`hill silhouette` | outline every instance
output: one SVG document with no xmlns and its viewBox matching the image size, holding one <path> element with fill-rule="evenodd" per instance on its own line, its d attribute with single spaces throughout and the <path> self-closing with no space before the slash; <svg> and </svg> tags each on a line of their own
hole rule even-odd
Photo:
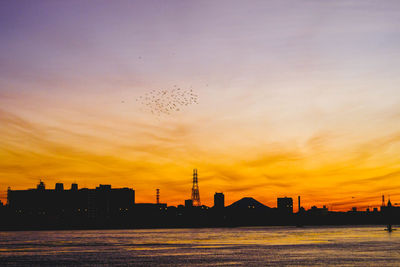
<svg viewBox="0 0 400 267">
<path fill-rule="evenodd" d="M 258 201 L 251 197 L 245 197 L 235 202 L 228 206 L 228 208 L 241 209 L 255 208 L 256 209 L 264 208 L 265 209 L 269 209 L 271 208 L 265 205 L 264 205 Z"/>
</svg>

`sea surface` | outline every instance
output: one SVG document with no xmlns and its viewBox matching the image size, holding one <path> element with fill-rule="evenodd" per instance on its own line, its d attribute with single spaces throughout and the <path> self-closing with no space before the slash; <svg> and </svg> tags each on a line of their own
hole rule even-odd
<svg viewBox="0 0 400 267">
<path fill-rule="evenodd" d="M 383 226 L 364 226 L 360 227 L 272 227 L 226 228 L 178 229 L 126 230 L 36 231 L 0 232 L 0 265 L 27 266 L 55 266 L 60 265 L 67 266 L 88 265 L 105 266 L 112 265 L 153 266 L 294 266 L 400 266 L 400 230 L 389 233 L 385 231 Z"/>
</svg>

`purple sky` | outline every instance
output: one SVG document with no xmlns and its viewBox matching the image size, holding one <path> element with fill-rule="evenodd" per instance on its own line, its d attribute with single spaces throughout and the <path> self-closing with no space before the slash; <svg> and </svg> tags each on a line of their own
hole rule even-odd
<svg viewBox="0 0 400 267">
<path fill-rule="evenodd" d="M 150 198 L 154 192 L 149 187 L 164 183 L 171 195 L 186 192 L 186 173 L 196 166 L 203 171 L 203 185 L 208 191 L 225 190 L 234 194 L 254 194 L 269 201 L 281 185 L 291 194 L 305 193 L 305 200 L 315 198 L 315 192 L 326 192 L 327 197 L 319 199 L 321 203 L 337 203 L 341 196 L 337 189 L 342 182 L 355 181 L 346 191 L 350 196 L 358 192 L 365 201 L 373 194 L 392 193 L 386 181 L 400 170 L 398 150 L 400 126 L 400 95 L 398 85 L 400 81 L 400 2 L 396 1 L 39 1 L 1 1 L 0 9 L 0 133 L 3 137 L 0 148 L 0 177 L 2 190 L 8 186 L 23 188 L 36 183 L 38 177 L 47 176 L 52 181 L 68 181 L 73 176 L 85 177 L 87 186 L 107 181 L 107 177 L 116 176 L 112 183 L 123 185 L 127 182 L 144 193 L 143 199 Z M 154 89 L 168 89 L 175 85 L 193 89 L 199 96 L 200 104 L 170 116 L 155 118 L 136 104 L 136 98 Z M 106 158 L 113 164 L 110 170 L 98 170 L 96 166 Z"/>
</svg>

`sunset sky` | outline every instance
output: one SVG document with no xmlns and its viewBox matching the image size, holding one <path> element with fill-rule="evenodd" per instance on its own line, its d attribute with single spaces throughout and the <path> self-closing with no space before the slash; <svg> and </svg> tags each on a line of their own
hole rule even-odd
<svg viewBox="0 0 400 267">
<path fill-rule="evenodd" d="M 211 206 L 214 192 L 225 192 L 226 205 L 249 195 L 268 206 L 275 207 L 277 197 L 301 195 L 304 208 L 326 205 L 332 210 L 346 210 L 355 205 L 363 209 L 380 205 L 381 195 L 390 196 L 393 203 L 400 203 L 400 1 L 177 1 L 1 1 L 0 9 L 0 198 L 5 203 L 7 187 L 14 189 L 34 188 L 41 178 L 49 189 L 57 182 L 63 182 L 68 189 L 73 181 L 89 189 L 102 184 L 136 189 L 136 202 L 155 202 L 155 188 L 161 189 L 161 201 L 173 205 L 183 204 L 184 199 L 190 198 L 193 167 L 198 169 L 201 203 Z M 189 105 L 169 115 L 154 116 L 135 100 L 153 90 L 174 88 L 193 88 L 200 104 Z"/>
</svg>

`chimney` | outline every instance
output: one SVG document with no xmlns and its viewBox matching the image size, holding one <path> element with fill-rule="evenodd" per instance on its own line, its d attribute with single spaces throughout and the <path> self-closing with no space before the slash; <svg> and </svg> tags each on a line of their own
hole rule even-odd
<svg viewBox="0 0 400 267">
<path fill-rule="evenodd" d="M 298 197 L 298 212 L 300 212 L 301 208 L 301 199 L 299 195 Z"/>
</svg>

